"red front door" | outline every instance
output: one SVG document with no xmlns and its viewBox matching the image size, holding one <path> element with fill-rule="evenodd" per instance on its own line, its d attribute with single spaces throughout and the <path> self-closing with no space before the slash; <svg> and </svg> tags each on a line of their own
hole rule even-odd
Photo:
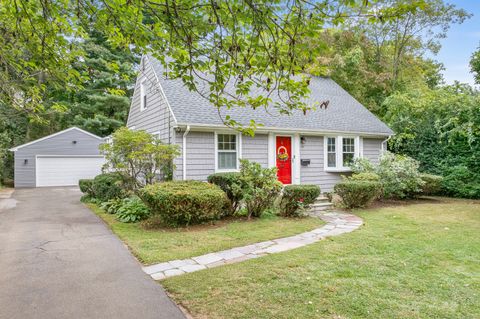
<svg viewBox="0 0 480 319">
<path fill-rule="evenodd" d="M 291 184 L 291 169 L 292 169 L 291 165 L 292 161 L 291 156 L 292 152 L 291 151 L 291 137 L 277 136 L 276 139 L 276 163 L 278 180 L 284 184 Z"/>
</svg>

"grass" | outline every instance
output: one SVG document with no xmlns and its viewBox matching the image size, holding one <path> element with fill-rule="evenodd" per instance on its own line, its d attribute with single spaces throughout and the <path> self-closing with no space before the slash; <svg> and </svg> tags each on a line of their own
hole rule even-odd
<svg viewBox="0 0 480 319">
<path fill-rule="evenodd" d="M 149 264 L 192 257 L 267 240 L 294 235 L 320 227 L 324 223 L 317 218 L 287 219 L 271 215 L 249 221 L 227 221 L 219 222 L 213 225 L 204 225 L 187 228 L 171 229 L 145 230 L 140 224 L 129 224 L 118 222 L 113 215 L 108 214 L 94 204 L 86 204 L 111 227 L 111 228 L 129 247 L 135 256 L 144 264 Z"/>
<path fill-rule="evenodd" d="M 298 249 L 253 260 L 170 278 L 161 282 L 175 300 L 182 305 L 196 318 L 463 318 L 480 318 L 480 201 L 440 199 L 436 201 L 415 201 L 410 204 L 356 211 L 365 221 L 365 225 L 357 231 L 329 239 Z"/>
</svg>

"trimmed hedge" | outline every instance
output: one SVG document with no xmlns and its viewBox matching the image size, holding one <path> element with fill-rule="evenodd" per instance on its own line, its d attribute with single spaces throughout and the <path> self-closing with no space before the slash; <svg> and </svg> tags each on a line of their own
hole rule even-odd
<svg viewBox="0 0 480 319">
<path fill-rule="evenodd" d="M 354 174 L 349 177 L 349 180 L 362 181 L 374 181 L 378 182 L 380 181 L 380 177 L 378 174 L 371 172 L 362 172 L 360 173 Z"/>
<path fill-rule="evenodd" d="M 364 207 L 371 203 L 374 199 L 378 197 L 381 189 L 381 185 L 379 182 L 371 181 L 363 181 L 345 180 L 335 185 L 334 189 L 336 194 L 340 196 L 343 205 L 348 208 Z"/>
<path fill-rule="evenodd" d="M 93 188 L 93 179 L 80 179 L 79 182 L 79 187 L 81 192 L 92 197 L 94 197 Z"/>
<path fill-rule="evenodd" d="M 442 188 L 443 177 L 441 176 L 431 174 L 427 174 L 423 173 L 424 174 L 420 174 L 420 177 L 424 182 L 425 183 L 422 188 L 422 193 L 425 195 L 433 195 L 438 194 L 441 192 Z"/>
<path fill-rule="evenodd" d="M 288 217 L 297 217 L 301 215 L 301 211 L 306 208 L 310 205 L 314 203 L 316 199 L 320 194 L 320 187 L 316 185 L 303 184 L 305 185 L 288 185 L 284 187 L 282 197 L 280 203 L 280 211 L 281 215 Z"/>
<path fill-rule="evenodd" d="M 144 188 L 139 190 L 138 195 L 142 200 L 150 209 L 152 214 L 160 216 L 164 223 L 174 226 L 196 224 L 211 220 L 216 220 L 220 218 L 229 204 L 228 199 L 224 191 L 219 187 L 215 185 L 199 181 L 171 181 L 144 186 Z"/>
<path fill-rule="evenodd" d="M 228 172 L 226 173 L 216 173 L 211 175 L 207 177 L 208 182 L 216 185 L 220 187 L 226 194 L 231 204 L 230 210 L 231 214 L 235 213 L 240 207 L 241 202 L 243 198 L 243 193 L 235 190 L 236 187 L 240 187 L 240 183 L 239 179 L 241 174 L 237 172 Z"/>
<path fill-rule="evenodd" d="M 107 201 L 113 199 L 120 198 L 124 198 L 126 194 L 125 193 L 122 187 L 122 177 L 117 173 L 105 173 L 98 175 L 93 179 L 92 186 L 93 192 L 93 196 L 101 201 Z"/>
</svg>

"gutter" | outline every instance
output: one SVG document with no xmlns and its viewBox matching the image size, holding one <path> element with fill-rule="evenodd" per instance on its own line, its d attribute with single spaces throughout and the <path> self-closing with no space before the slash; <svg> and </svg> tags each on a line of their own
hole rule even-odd
<svg viewBox="0 0 480 319">
<path fill-rule="evenodd" d="M 188 125 L 187 124 L 186 129 L 183 135 L 182 141 L 183 155 L 182 159 L 183 163 L 182 170 L 183 168 L 183 180 L 186 180 L 187 170 L 187 166 L 186 168 L 187 162 L 187 158 L 186 154 L 187 148 L 187 136 L 190 130 L 190 125 Z"/>
<path fill-rule="evenodd" d="M 364 137 L 377 138 L 383 138 L 386 136 L 391 136 L 390 133 L 374 133 L 354 131 L 342 131 L 326 130 L 304 129 L 287 128 L 273 127 L 267 127 L 257 127 L 256 133 L 268 133 L 273 131 L 280 133 L 297 133 L 305 135 L 317 135 L 321 136 L 334 135 L 356 135 Z M 176 127 L 183 128 L 189 126 L 194 130 L 205 131 L 209 131 L 218 129 L 235 131 L 235 129 L 230 128 L 224 125 L 208 124 L 184 123 L 178 123 Z"/>
</svg>

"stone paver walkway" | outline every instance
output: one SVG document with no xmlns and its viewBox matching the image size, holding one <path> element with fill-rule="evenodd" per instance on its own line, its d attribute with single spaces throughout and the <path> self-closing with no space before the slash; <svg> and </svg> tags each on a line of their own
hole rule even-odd
<svg viewBox="0 0 480 319">
<path fill-rule="evenodd" d="M 308 232 L 292 236 L 230 249 L 191 258 L 180 260 L 176 260 L 143 267 L 144 272 L 151 276 L 155 280 L 160 280 L 165 278 L 215 267 L 260 257 L 270 254 L 277 253 L 305 246 L 321 240 L 327 237 L 334 236 L 350 232 L 360 227 L 363 223 L 362 219 L 352 214 L 328 211 L 310 213 L 310 215 L 318 217 L 325 221 L 326 225 Z"/>
</svg>

